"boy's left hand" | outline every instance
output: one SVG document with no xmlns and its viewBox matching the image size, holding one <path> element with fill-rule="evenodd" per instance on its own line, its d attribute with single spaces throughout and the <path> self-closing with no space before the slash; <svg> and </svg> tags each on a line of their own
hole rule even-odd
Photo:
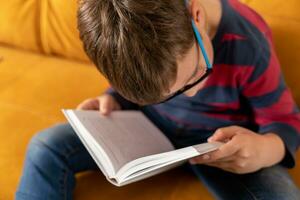
<svg viewBox="0 0 300 200">
<path fill-rule="evenodd" d="M 203 164 L 220 168 L 227 171 L 239 174 L 243 174 L 253 172 L 265 167 L 271 166 L 279 162 L 283 159 L 285 152 L 285 147 L 282 139 L 277 135 L 273 133 L 269 133 L 262 135 L 254 132 L 245 128 L 237 126 L 231 126 L 229 127 L 221 128 L 216 131 L 213 136 L 208 139 L 208 142 L 218 141 L 227 142 L 217 150 L 194 158 L 190 160 L 190 164 Z M 208 157 L 208 159 L 204 159 Z"/>
</svg>

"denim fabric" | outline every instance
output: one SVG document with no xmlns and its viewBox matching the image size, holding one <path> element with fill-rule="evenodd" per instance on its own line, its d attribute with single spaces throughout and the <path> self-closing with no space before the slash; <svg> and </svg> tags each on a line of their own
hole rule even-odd
<svg viewBox="0 0 300 200">
<path fill-rule="evenodd" d="M 35 135 L 28 146 L 23 172 L 16 195 L 16 200 L 66 200 L 73 199 L 73 191 L 76 183 L 75 174 L 79 172 L 90 170 L 98 170 L 97 166 L 69 124 L 58 124 L 54 126 L 44 130 Z M 216 199 L 233 200 L 263 199 L 278 200 L 300 200 L 300 194 L 299 190 L 294 183 L 284 167 L 278 165 L 260 170 L 256 172 L 242 175 L 235 174 L 216 168 L 203 165 L 188 165 L 189 167 L 213 195 Z M 183 134 L 176 129 L 183 130 L 166 121 L 166 119 L 161 118 L 149 107 L 142 110 L 172 141 L 176 147 L 188 145 L 188 143 L 196 143 L 193 139 L 183 143 L 177 140 L 184 140 L 184 136 L 177 137 Z M 207 136 L 195 140 L 204 142 Z M 187 137 L 192 136 L 187 133 Z"/>
</svg>

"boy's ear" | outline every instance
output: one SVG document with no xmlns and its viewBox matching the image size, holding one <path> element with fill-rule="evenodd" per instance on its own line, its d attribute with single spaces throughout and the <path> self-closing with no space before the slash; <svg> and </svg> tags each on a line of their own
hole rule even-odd
<svg viewBox="0 0 300 200">
<path fill-rule="evenodd" d="M 204 30 L 206 30 L 206 18 L 205 11 L 203 7 L 199 1 L 195 0 L 190 0 L 189 3 L 189 9 L 191 16 L 195 23 L 200 33 L 201 32 Z"/>
</svg>

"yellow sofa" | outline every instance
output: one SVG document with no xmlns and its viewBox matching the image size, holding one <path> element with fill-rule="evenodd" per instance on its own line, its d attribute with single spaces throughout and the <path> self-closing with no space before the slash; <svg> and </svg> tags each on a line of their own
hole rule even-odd
<svg viewBox="0 0 300 200">
<path fill-rule="evenodd" d="M 63 1 L 59 0 L 9 0 L 0 2 L 0 139 L 0 199 L 7 200 L 13 199 L 21 172 L 27 145 L 31 137 L 40 130 L 65 120 L 60 111 L 61 108 L 73 108 L 84 99 L 98 95 L 107 87 L 107 83 L 88 60 L 82 49 L 76 28 L 76 0 Z M 87 172 L 78 175 L 78 182 L 75 193 L 75 198 L 87 200 L 91 199 L 145 199 L 184 199 L 188 200 L 199 199 L 214 199 L 199 181 L 191 174 L 180 169 L 176 169 L 161 175 L 121 188 L 117 188 L 109 184 L 99 172 Z M 300 104 L 300 82 L 299 77 L 300 73 L 300 16 L 299 12 L 300 0 L 291 0 L 284 2 L 280 0 L 243 0 L 248 4 L 263 15 L 272 28 L 276 47 L 287 82 L 291 89 L 299 106 Z M 293 169 L 289 171 L 300 187 L 299 164 Z M 300 162 L 300 156 L 298 152 L 298 162 Z"/>
</svg>

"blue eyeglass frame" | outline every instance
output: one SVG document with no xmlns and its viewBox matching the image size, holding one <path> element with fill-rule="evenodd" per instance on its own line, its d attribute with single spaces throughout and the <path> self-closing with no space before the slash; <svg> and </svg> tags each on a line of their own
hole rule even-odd
<svg viewBox="0 0 300 200">
<path fill-rule="evenodd" d="M 212 65 L 208 58 L 208 56 L 206 50 L 205 50 L 202 38 L 199 32 L 193 19 L 192 17 L 191 20 L 193 31 L 200 49 L 205 61 L 206 65 L 206 70 L 205 74 L 201 76 L 198 80 L 191 84 L 184 86 L 184 87 L 173 94 L 172 94 L 160 103 L 163 103 L 170 100 L 179 95 L 190 89 L 205 79 L 212 71 Z M 188 0 L 185 0 L 187 7 L 188 5 Z M 198 65 L 197 67 L 199 67 Z"/>
</svg>

